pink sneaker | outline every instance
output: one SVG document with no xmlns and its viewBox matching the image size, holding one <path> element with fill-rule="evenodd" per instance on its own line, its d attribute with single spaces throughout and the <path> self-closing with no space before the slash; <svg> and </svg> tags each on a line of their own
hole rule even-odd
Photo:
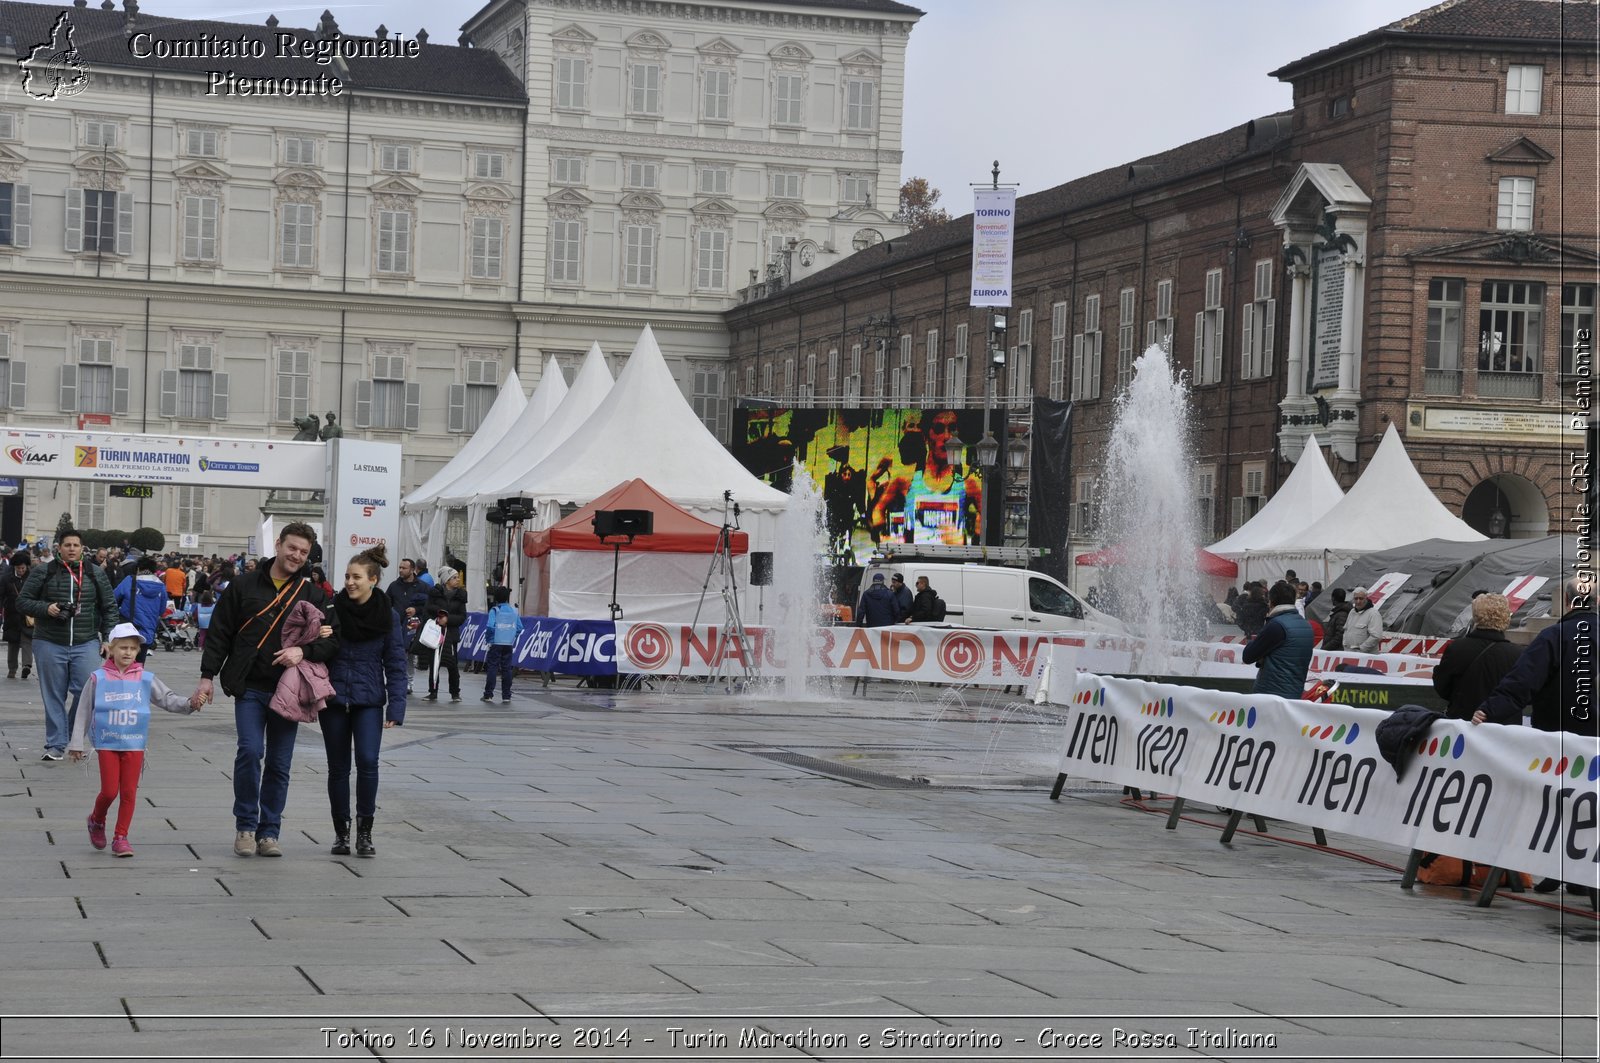
<svg viewBox="0 0 1600 1063">
<path fill-rule="evenodd" d="M 98 850 L 106 849 L 107 842 L 104 822 L 95 820 L 91 814 L 87 819 L 87 827 L 91 845 Z"/>
<path fill-rule="evenodd" d="M 131 857 L 135 854 L 128 840 L 125 836 L 117 836 L 113 838 L 111 845 L 111 850 L 114 856 L 119 857 Z"/>
</svg>

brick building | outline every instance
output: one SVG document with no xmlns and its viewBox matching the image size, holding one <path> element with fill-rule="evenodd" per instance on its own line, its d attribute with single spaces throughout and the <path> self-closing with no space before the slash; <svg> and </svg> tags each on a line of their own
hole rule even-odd
<svg viewBox="0 0 1600 1063">
<path fill-rule="evenodd" d="M 1293 86 L 1293 108 L 1018 200 L 1013 300 L 994 394 L 1013 412 L 1012 432 L 1025 431 L 1032 395 L 1074 400 L 1074 546 L 1094 539 L 1094 479 L 1104 453 L 1114 399 L 1146 344 L 1165 341 L 1192 377 L 1197 448 L 1194 476 L 1206 541 L 1222 536 L 1255 512 L 1287 474 L 1311 431 L 1332 448 L 1339 480 L 1352 484 L 1393 421 L 1424 477 L 1450 509 L 1490 535 L 1534 536 L 1561 529 L 1576 505 L 1567 451 L 1583 438 L 1565 431 L 1594 377 L 1576 346 L 1593 324 L 1597 275 L 1596 140 L 1597 9 L 1593 0 L 1449 0 L 1418 14 L 1286 65 L 1272 74 Z M 990 342 L 988 315 L 968 308 L 971 217 L 876 245 L 774 294 L 761 288 L 727 315 L 741 396 L 830 404 L 981 404 Z M 1022 533 L 1021 506 L 1008 518 L 1007 539 Z"/>
</svg>

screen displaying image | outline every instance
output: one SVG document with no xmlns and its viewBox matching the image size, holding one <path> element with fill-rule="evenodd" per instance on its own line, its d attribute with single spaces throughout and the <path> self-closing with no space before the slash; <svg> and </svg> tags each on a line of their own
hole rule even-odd
<svg viewBox="0 0 1600 1063">
<path fill-rule="evenodd" d="M 924 409 L 811 409 L 739 408 L 734 411 L 733 453 L 751 472 L 781 490 L 789 491 L 796 460 L 810 475 L 823 500 L 831 555 L 837 563 L 864 564 L 882 541 L 972 546 L 982 542 L 983 481 L 975 462 L 959 466 L 950 463 L 947 444 L 955 434 L 970 447 L 983 437 L 982 412 L 931 407 Z"/>
</svg>

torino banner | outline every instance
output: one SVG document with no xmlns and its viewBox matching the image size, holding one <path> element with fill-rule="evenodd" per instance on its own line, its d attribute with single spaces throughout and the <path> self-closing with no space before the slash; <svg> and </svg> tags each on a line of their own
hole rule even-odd
<svg viewBox="0 0 1600 1063">
<path fill-rule="evenodd" d="M 971 290 L 970 307 L 1010 307 L 1011 303 L 1015 201 L 1015 189 L 980 189 L 975 190 L 971 272 Z"/>
<path fill-rule="evenodd" d="M 1600 821 L 1595 785 L 1600 776 L 1600 740 L 1570 734 L 1439 719 L 1433 723 L 1399 778 L 1379 753 L 1375 730 L 1388 714 L 1375 710 L 1141 682 L 1084 673 L 1048 692 L 1049 701 L 1069 707 L 1059 771 L 1073 776 L 1138 787 L 1393 844 L 1558 879 L 1600 887 Z M 1057 651 L 1051 667 L 1072 675 L 1074 653 Z"/>
</svg>

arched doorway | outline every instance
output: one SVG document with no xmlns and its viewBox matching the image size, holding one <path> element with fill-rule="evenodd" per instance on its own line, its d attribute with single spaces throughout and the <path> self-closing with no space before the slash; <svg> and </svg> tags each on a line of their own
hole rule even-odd
<svg viewBox="0 0 1600 1063">
<path fill-rule="evenodd" d="M 1463 506 L 1462 519 L 1476 530 L 1492 538 L 1536 538 L 1549 534 L 1549 511 L 1542 494 L 1532 482 L 1516 474 L 1502 473 L 1481 482 L 1469 494 Z"/>
</svg>

